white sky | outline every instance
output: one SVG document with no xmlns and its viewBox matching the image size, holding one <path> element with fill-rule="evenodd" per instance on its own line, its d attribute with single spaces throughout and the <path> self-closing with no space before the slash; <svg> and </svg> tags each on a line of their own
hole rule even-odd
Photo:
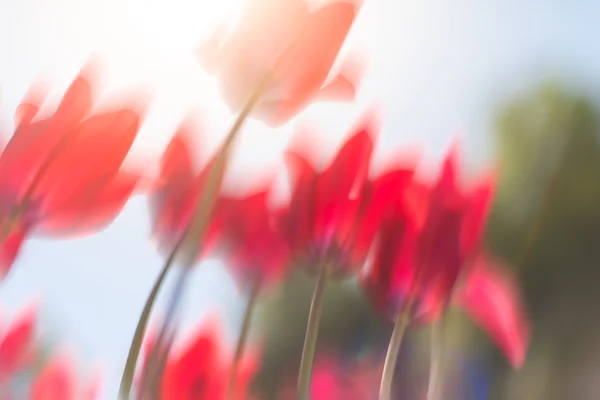
<svg viewBox="0 0 600 400">
<path fill-rule="evenodd" d="M 480 164 L 486 157 L 489 139 L 489 117 L 494 105 L 524 84 L 548 76 L 575 76 L 577 81 L 597 85 L 600 80 L 600 57 L 597 40 L 600 35 L 600 3 L 582 0 L 578 2 L 495 0 L 480 3 L 474 0 L 436 1 L 367 0 L 344 52 L 358 48 L 369 56 L 369 68 L 356 105 L 314 105 L 302 117 L 322 132 L 323 147 L 330 152 L 360 111 L 376 99 L 384 108 L 384 125 L 378 150 L 379 157 L 399 145 L 421 146 L 429 162 L 437 160 L 457 132 L 471 161 Z M 0 82 L 2 127 L 10 128 L 13 109 L 31 82 L 39 76 L 56 83 L 55 92 L 58 96 L 90 55 L 100 50 L 107 60 L 106 83 L 107 93 L 139 86 L 156 93 L 151 113 L 132 151 L 158 157 L 180 119 L 194 108 L 202 110 L 197 118 L 213 148 L 233 119 L 219 99 L 215 84 L 199 68 L 189 50 L 234 5 L 236 0 L 0 0 Z M 162 261 L 148 238 L 149 222 L 144 198 L 135 198 L 112 227 L 93 237 L 68 242 L 30 240 L 10 277 L 0 287 L 0 303 L 13 312 L 33 297 L 44 300 L 45 329 L 61 342 L 73 347 L 84 367 L 98 362 L 106 366 L 106 399 L 114 398 L 131 336 L 140 311 Z M 278 165 L 280 150 L 287 144 L 292 126 L 274 132 L 258 122 L 250 121 L 241 138 L 229 181 L 243 173 L 244 181 L 250 182 L 270 167 Z M 213 305 L 228 310 L 227 321 L 232 338 L 238 325 L 239 298 L 225 273 L 212 262 L 197 271 L 187 300 L 186 319 L 188 325 Z"/>
</svg>

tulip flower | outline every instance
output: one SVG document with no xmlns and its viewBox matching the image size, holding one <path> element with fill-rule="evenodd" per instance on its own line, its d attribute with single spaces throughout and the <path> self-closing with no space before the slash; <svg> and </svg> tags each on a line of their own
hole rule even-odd
<svg viewBox="0 0 600 400">
<path fill-rule="evenodd" d="M 71 362 L 66 358 L 62 356 L 55 356 L 49 363 L 45 365 L 41 372 L 34 380 L 31 391 L 31 400 L 96 400 L 100 398 L 98 394 L 98 382 L 94 381 L 89 386 L 82 388 L 78 385 L 76 371 Z"/>
<path fill-rule="evenodd" d="M 33 342 L 37 317 L 37 312 L 33 309 L 28 309 L 19 313 L 9 325 L 4 327 L 0 341 L 0 382 L 4 382 L 10 379 L 24 368 L 26 368 L 32 360 L 33 346 Z"/>
<path fill-rule="evenodd" d="M 239 112 L 263 79 L 269 74 L 269 84 L 253 109 L 252 114 L 269 125 L 275 127 L 284 124 L 308 106 L 311 102 L 319 100 L 353 102 L 360 71 L 359 65 L 348 61 L 339 72 L 329 79 L 331 69 L 360 8 L 358 1 L 335 1 L 314 10 L 303 0 L 294 0 L 283 2 L 275 0 L 249 0 L 244 3 L 241 15 L 231 34 L 226 36 L 227 29 L 218 29 L 214 34 L 200 49 L 198 56 L 203 66 L 218 77 L 223 98 L 233 112 Z"/>
<path fill-rule="evenodd" d="M 299 380 L 299 396 L 303 399 L 308 398 L 310 387 L 310 377 L 325 287 L 328 278 L 346 278 L 359 269 L 367 255 L 368 246 L 359 239 L 364 239 L 360 221 L 370 227 L 368 222 L 364 222 L 369 204 L 364 201 L 369 196 L 361 196 L 368 178 L 371 156 L 374 144 L 372 136 L 376 127 L 372 115 L 367 115 L 356 128 L 352 135 L 338 152 L 329 166 L 320 172 L 308 161 L 309 157 L 302 153 L 303 148 L 290 151 L 286 154 L 292 185 L 291 201 L 280 217 L 282 229 L 290 245 L 293 260 L 306 268 L 309 272 L 318 274 L 308 322 Z"/>
<path fill-rule="evenodd" d="M 255 285 L 262 285 L 275 283 L 281 280 L 286 272 L 289 261 L 289 248 L 277 225 L 275 212 L 269 205 L 270 188 L 266 187 L 244 197 L 234 198 L 230 197 L 221 199 L 222 205 L 216 213 L 218 218 L 219 213 L 223 214 L 222 218 L 226 218 L 222 235 L 223 247 L 223 261 L 236 280 L 240 288 L 248 290 Z"/>
<path fill-rule="evenodd" d="M 469 305 L 469 309 L 486 328 L 502 346 L 511 360 L 522 360 L 527 341 L 527 329 L 522 306 L 514 293 L 513 284 L 507 278 L 494 284 L 489 280 L 500 274 L 488 274 L 486 269 L 480 269 L 482 254 L 479 247 L 493 196 L 493 182 L 487 178 L 480 181 L 470 189 L 464 190 L 457 181 L 456 152 L 452 151 L 445 160 L 438 181 L 430 188 L 415 182 L 399 195 L 392 210 L 383 221 L 373 263 L 362 277 L 363 288 L 377 310 L 396 322 L 388 355 L 389 367 L 383 381 L 390 380 L 403 331 L 411 320 L 418 323 L 433 322 L 439 319 L 462 280 L 466 279 L 467 285 L 462 299 L 466 301 L 475 299 L 482 300 L 478 305 Z M 382 399 L 388 399 L 390 381 L 382 382 Z M 484 285 L 494 289 L 485 292 L 488 297 L 483 297 L 481 288 L 472 287 L 477 284 Z M 506 333 L 513 337 L 500 337 Z M 493 308 L 492 303 L 503 309 Z"/>
<path fill-rule="evenodd" d="M 192 130 L 189 123 L 185 122 L 179 128 L 171 140 L 161 159 L 159 175 L 157 185 L 149 195 L 149 199 L 152 216 L 153 230 L 153 236 L 158 240 L 161 251 L 166 253 L 170 252 L 189 226 L 196 205 L 203 192 L 209 169 L 213 162 L 210 162 L 202 168 L 197 168 L 194 156 L 195 143 L 192 138 Z M 221 220 L 212 219 L 213 223 L 209 227 L 201 243 L 194 243 L 194 249 L 187 249 L 196 253 L 197 258 L 206 254 L 216 246 L 223 227 Z"/>
<path fill-rule="evenodd" d="M 94 233 L 111 223 L 118 215 L 134 191 L 140 178 L 139 172 L 125 171 L 121 167 L 138 132 L 142 118 L 141 112 L 135 104 L 105 113 L 90 113 L 93 103 L 89 67 L 75 79 L 65 94 L 57 110 L 50 117 L 34 120 L 41 104 L 39 96 L 32 96 L 21 103 L 16 114 L 16 130 L 0 156 L 0 268 L 2 275 L 6 275 L 17 257 L 25 239 L 33 234 L 54 237 L 70 237 Z"/>
<path fill-rule="evenodd" d="M 221 400 L 225 399 L 230 366 L 226 351 L 221 342 L 222 335 L 218 326 L 211 322 L 197 328 L 180 351 L 172 353 L 167 360 L 160 390 L 159 400 Z M 253 358 L 245 358 L 242 362 L 238 371 L 238 375 L 234 398 L 242 400 L 246 398 L 249 384 L 256 370 L 256 365 Z"/>
<path fill-rule="evenodd" d="M 371 222 L 363 219 L 369 207 L 366 196 L 359 195 L 365 190 L 374 143 L 375 125 L 369 117 L 361 122 L 338 152 L 328 167 L 320 171 L 309 160 L 308 151 L 300 148 L 288 150 L 286 159 L 292 185 L 291 201 L 280 217 L 283 232 L 288 241 L 295 262 L 312 273 L 317 273 L 326 263 L 331 276 L 344 278 L 359 270 L 363 263 L 370 243 L 359 243 L 358 248 L 364 251 L 356 251 L 357 240 L 363 239 L 361 227 Z"/>
</svg>

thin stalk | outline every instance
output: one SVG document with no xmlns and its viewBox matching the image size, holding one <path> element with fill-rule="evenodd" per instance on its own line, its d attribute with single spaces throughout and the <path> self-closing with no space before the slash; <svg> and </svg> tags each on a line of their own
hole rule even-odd
<svg viewBox="0 0 600 400">
<path fill-rule="evenodd" d="M 129 400 L 135 368 L 150 314 L 156 299 L 158 292 L 164 281 L 166 275 L 174 263 L 177 256 L 182 249 L 189 249 L 184 256 L 184 267 L 189 268 L 195 262 L 195 250 L 208 225 L 210 214 L 222 180 L 226 161 L 234 140 L 247 118 L 259 99 L 268 82 L 268 76 L 266 76 L 245 105 L 223 143 L 214 164 L 210 170 L 203 194 L 200 198 L 191 221 L 173 248 L 147 300 L 137 325 L 127 359 L 120 386 L 118 399 L 123 400 Z"/>
<path fill-rule="evenodd" d="M 385 359 L 384 366 L 380 388 L 379 400 L 390 400 L 391 398 L 392 385 L 397 361 L 400 349 L 409 320 L 409 313 L 407 308 L 400 315 L 397 320 L 394 327 Z"/>
<path fill-rule="evenodd" d="M 162 369 L 161 367 L 169 349 L 168 342 L 168 336 L 173 323 L 174 318 L 184 293 L 186 285 L 191 269 L 187 268 L 180 271 L 171 294 L 164 321 L 154 346 L 147 361 L 146 375 L 141 382 L 141 389 L 142 393 L 151 396 L 152 387 L 156 382 L 160 382 L 162 377 Z M 143 398 L 147 398 L 144 394 Z"/>
<path fill-rule="evenodd" d="M 441 362 L 442 340 L 442 321 L 434 322 L 430 327 L 430 370 L 427 394 L 427 400 L 437 400 L 437 389 L 440 385 L 441 371 Z"/>
<path fill-rule="evenodd" d="M 309 400 L 312 370 L 316 348 L 318 334 L 324 303 L 323 299 L 330 267 L 326 266 L 320 268 L 315 287 L 311 304 L 307 325 L 302 355 L 298 380 L 298 400 Z"/>
<path fill-rule="evenodd" d="M 252 320 L 259 296 L 260 290 L 260 283 L 256 282 L 253 286 L 250 293 L 245 311 L 240 334 L 237 344 L 232 365 L 231 367 L 226 399 L 233 400 L 234 393 L 238 372 L 238 368 L 243 356 L 248 338 Z"/>
</svg>

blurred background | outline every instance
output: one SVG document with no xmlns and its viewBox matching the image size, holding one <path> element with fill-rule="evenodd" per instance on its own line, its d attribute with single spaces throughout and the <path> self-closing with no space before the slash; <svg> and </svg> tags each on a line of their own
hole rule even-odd
<svg viewBox="0 0 600 400">
<path fill-rule="evenodd" d="M 392 147 L 407 146 L 420 149 L 424 157 L 421 172 L 427 176 L 437 171 L 437 163 L 455 137 L 459 140 L 465 171 L 471 176 L 492 163 L 498 166 L 501 183 L 487 232 L 486 246 L 505 259 L 521 278 L 534 330 L 527 359 L 521 371 L 514 371 L 481 331 L 459 312 L 449 312 L 443 326 L 444 399 L 600 399 L 600 326 L 595 313 L 600 300 L 600 147 L 600 48 L 600 3 L 589 1 L 532 0 L 527 2 L 508 0 L 435 2 L 426 1 L 367 0 L 345 47 L 346 55 L 358 49 L 368 58 L 367 74 L 356 105 L 314 105 L 295 122 L 277 131 L 251 120 L 240 140 L 224 189 L 237 188 L 280 166 L 280 155 L 297 125 L 308 123 L 314 129 L 325 154 L 331 154 L 359 113 L 375 101 L 383 108 L 384 124 L 377 150 L 378 163 Z M 233 119 L 220 101 L 215 83 L 197 65 L 190 51 L 226 14 L 237 9 L 237 1 L 165 0 L 0 0 L 0 50 L 1 132 L 10 132 L 13 110 L 31 82 L 40 77 L 55 85 L 53 93 L 58 97 L 90 55 L 99 51 L 106 62 L 103 87 L 108 94 L 142 86 L 156 95 L 151 112 L 132 153 L 158 157 L 181 118 L 193 110 L 203 139 L 200 158 L 215 148 Z M 0 301 L 9 316 L 34 299 L 42 304 L 39 338 L 48 348 L 65 347 L 75 354 L 82 375 L 90 374 L 99 364 L 104 372 L 103 398 L 114 399 L 135 323 L 163 260 L 149 240 L 149 224 L 145 199 L 135 197 L 112 227 L 93 237 L 65 242 L 30 240 L 10 275 L 0 287 Z M 253 334 L 265 353 L 255 388 L 267 398 L 275 398 L 280 387 L 294 381 L 314 281 L 300 274 L 264 299 Z M 382 358 L 392 328 L 373 315 L 353 281 L 328 287 L 318 352 L 335 354 L 343 363 Z M 208 260 L 196 270 L 186 298 L 183 333 L 214 309 L 221 314 L 231 343 L 236 339 L 245 302 L 217 260 Z M 396 389 L 407 399 L 419 399 L 427 385 L 429 355 L 428 328 L 411 331 L 402 351 Z M 168 295 L 168 284 L 160 299 Z"/>
</svg>

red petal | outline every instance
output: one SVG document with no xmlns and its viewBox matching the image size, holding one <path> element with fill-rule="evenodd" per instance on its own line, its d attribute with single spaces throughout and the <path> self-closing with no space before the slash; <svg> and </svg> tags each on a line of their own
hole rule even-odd
<svg viewBox="0 0 600 400">
<path fill-rule="evenodd" d="M 0 243 L 0 280 L 6 277 L 18 256 L 26 236 L 26 231 L 23 227 L 17 226 L 10 231 L 4 241 Z M 1 224 L 0 228 L 3 228 Z"/>
<path fill-rule="evenodd" d="M 288 1 L 284 3 L 274 0 L 254 0 L 246 3 L 238 22 L 233 33 L 224 45 L 220 53 L 221 68 L 220 75 L 220 83 L 222 96 L 233 112 L 239 112 L 242 106 L 248 99 L 266 73 L 272 70 L 276 62 L 301 32 L 303 25 L 309 14 L 306 3 L 301 0 Z M 265 96 L 271 95 L 268 90 Z"/>
<path fill-rule="evenodd" d="M 211 324 L 201 328 L 194 336 L 181 355 L 168 361 L 165 371 L 161 391 L 161 400 L 198 399 L 202 400 L 217 399 L 223 398 L 226 388 L 227 372 L 222 362 L 221 345 L 219 337 L 220 331 L 219 327 Z"/>
<path fill-rule="evenodd" d="M 229 244 L 226 254 L 225 264 L 232 273 L 240 285 L 245 288 L 256 283 L 267 284 L 275 282 L 282 278 L 288 264 L 289 250 L 286 243 L 280 235 L 273 223 L 271 212 L 267 202 L 270 191 L 261 191 L 245 198 L 233 200 L 230 209 L 226 226 L 225 239 Z"/>
<path fill-rule="evenodd" d="M 192 178 L 196 169 L 193 157 L 193 150 L 196 145 L 192 139 L 192 128 L 186 124 L 182 124 L 174 135 L 165 151 L 161 160 L 161 170 L 160 175 L 162 179 L 169 180 L 173 178 Z"/>
<path fill-rule="evenodd" d="M 168 239 L 168 243 L 177 240 L 176 236 L 182 232 L 188 223 L 194 208 L 197 197 L 200 193 L 195 175 L 192 153 L 193 145 L 191 140 L 190 131 L 186 126 L 182 125 L 171 140 L 161 159 L 160 167 L 159 184 L 155 191 L 149 197 L 150 205 L 154 227 L 154 234 Z"/>
<path fill-rule="evenodd" d="M 56 112 L 48 119 L 31 124 L 22 124 L 21 129 L 17 130 L 0 158 L 0 185 L 14 192 L 15 196 L 23 195 L 47 158 L 62 138 L 71 133 L 71 131 L 90 110 L 92 105 L 92 97 L 91 88 L 86 74 L 82 72 L 73 82 L 65 94 Z"/>
<path fill-rule="evenodd" d="M 295 248 L 301 247 L 308 240 L 310 240 L 313 229 L 315 206 L 315 194 L 316 172 L 309 162 L 301 155 L 288 151 L 285 155 L 285 160 L 291 183 L 292 189 L 291 199 L 288 207 L 283 214 L 281 222 L 283 231 L 286 236 L 289 243 Z"/>
<path fill-rule="evenodd" d="M 103 185 L 115 176 L 122 164 L 138 133 L 141 118 L 138 113 L 130 109 L 123 109 L 118 111 L 92 116 L 80 125 L 77 133 L 72 140 L 49 166 L 33 190 L 33 199 L 40 208 L 42 215 L 53 214 L 56 209 L 67 208 L 81 196 L 86 197 L 101 190 Z"/>
<path fill-rule="evenodd" d="M 416 272 L 414 256 L 416 241 L 416 232 L 404 215 L 400 212 L 383 220 L 379 237 L 375 246 L 374 256 L 372 262 L 363 273 L 361 280 L 362 285 L 366 293 L 376 310 L 392 320 L 396 318 L 405 305 L 413 285 Z"/>
<path fill-rule="evenodd" d="M 354 247 L 357 252 L 363 253 L 367 253 L 381 225 L 383 219 L 390 210 L 396 199 L 403 197 L 414 173 L 414 169 L 406 168 L 408 169 L 399 169 L 387 172 L 366 185 L 362 198 L 364 210 L 362 214 L 359 230 Z"/>
<path fill-rule="evenodd" d="M 480 256 L 476 262 L 473 270 L 467 278 L 465 285 L 457 295 L 458 302 L 473 319 L 485 330 L 501 349 L 514 367 L 518 368 L 523 364 L 530 335 L 529 322 L 515 281 L 508 271 L 500 267 L 496 261 Z"/>
<path fill-rule="evenodd" d="M 495 183 L 491 176 L 480 181 L 467 200 L 465 212 L 463 219 L 463 231 L 461 235 L 462 241 L 461 245 L 463 254 L 468 256 L 476 252 L 478 246 L 485 228 L 486 221 L 493 202 L 495 187 Z"/>
<path fill-rule="evenodd" d="M 15 112 L 15 122 L 16 130 L 19 130 L 30 123 L 36 116 L 42 104 L 47 96 L 47 90 L 39 83 L 33 85 L 20 103 Z"/>
<path fill-rule="evenodd" d="M 319 91 L 327 78 L 357 13 L 357 5 L 347 1 L 340 1 L 328 5 L 310 14 L 301 35 L 287 51 L 277 66 L 276 75 L 276 81 L 285 88 L 288 98 L 278 111 L 288 116 L 292 116 L 306 106 Z"/>
<path fill-rule="evenodd" d="M 34 381 L 31 394 L 31 400 L 77 400 L 76 384 L 74 376 L 74 372 L 70 364 L 64 358 L 55 358 L 48 364 Z"/>
<path fill-rule="evenodd" d="M 29 310 L 19 315 L 17 320 L 11 324 L 8 331 L 5 335 L 0 344 L 0 380 L 4 380 L 9 377 L 18 372 L 26 358 L 30 349 L 34 335 L 35 325 L 37 317 L 36 310 Z"/>
<path fill-rule="evenodd" d="M 65 205 L 42 217 L 36 228 L 43 233 L 55 236 L 65 236 L 84 235 L 96 232 L 108 225 L 118 216 L 133 193 L 140 179 L 139 175 L 122 172 L 112 179 L 97 187 L 77 194 L 70 199 Z"/>
<path fill-rule="evenodd" d="M 320 174 L 317 185 L 317 201 L 316 218 L 314 222 L 315 228 L 315 234 L 320 240 L 330 238 L 334 234 L 344 241 L 354 226 L 356 215 L 359 209 L 359 203 L 351 200 L 358 198 L 368 174 L 373 146 L 373 141 L 370 125 L 364 125 L 343 145 L 327 170 Z"/>
</svg>

